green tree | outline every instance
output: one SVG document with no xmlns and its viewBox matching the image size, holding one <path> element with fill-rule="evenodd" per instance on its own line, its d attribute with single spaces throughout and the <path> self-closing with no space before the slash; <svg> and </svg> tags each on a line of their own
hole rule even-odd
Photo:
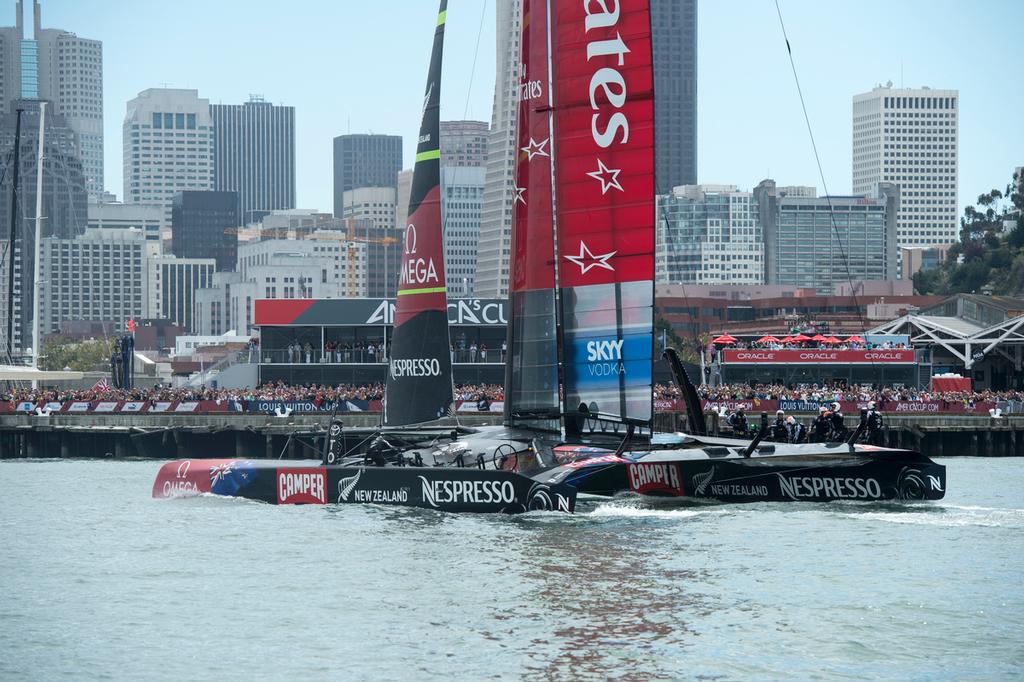
<svg viewBox="0 0 1024 682">
<path fill-rule="evenodd" d="M 40 362 L 40 368 L 47 370 L 60 370 L 66 367 L 76 371 L 88 371 L 96 369 L 104 369 L 108 367 L 113 345 L 113 341 L 105 339 L 74 342 L 58 335 L 50 337 L 44 342 Z"/>
</svg>

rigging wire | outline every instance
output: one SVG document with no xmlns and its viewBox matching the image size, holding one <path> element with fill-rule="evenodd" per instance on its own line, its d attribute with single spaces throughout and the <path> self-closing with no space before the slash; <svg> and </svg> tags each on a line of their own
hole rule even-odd
<svg viewBox="0 0 1024 682">
<path fill-rule="evenodd" d="M 842 260 L 848 281 L 851 287 L 851 294 L 863 331 L 867 330 L 866 322 L 859 302 L 849 266 L 849 262 L 840 236 L 829 191 L 827 186 L 815 140 L 795 64 L 792 51 L 781 12 L 779 0 L 774 0 L 793 75 L 800 101 L 813 152 L 829 210 L 830 220 Z"/>
</svg>

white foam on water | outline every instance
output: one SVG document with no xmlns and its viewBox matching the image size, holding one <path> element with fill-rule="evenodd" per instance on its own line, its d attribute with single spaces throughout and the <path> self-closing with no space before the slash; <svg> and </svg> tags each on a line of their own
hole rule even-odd
<svg viewBox="0 0 1024 682">
<path fill-rule="evenodd" d="M 724 513 L 724 510 L 715 509 L 669 508 L 646 507 L 611 503 L 601 505 L 585 515 L 590 517 L 605 518 L 643 518 L 676 519 L 690 518 Z"/>
<path fill-rule="evenodd" d="M 855 514 L 856 518 L 900 524 L 946 527 L 983 527 L 1006 528 L 1024 528 L 1024 510 L 1019 509 L 954 506 L 950 505 L 935 508 L 928 511 L 916 511 L 866 512 Z"/>
</svg>

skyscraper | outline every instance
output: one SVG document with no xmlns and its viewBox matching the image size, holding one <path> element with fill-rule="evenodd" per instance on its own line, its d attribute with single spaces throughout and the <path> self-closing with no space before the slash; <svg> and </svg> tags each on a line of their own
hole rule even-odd
<svg viewBox="0 0 1024 682">
<path fill-rule="evenodd" d="M 833 295 L 836 284 L 852 281 L 897 279 L 896 218 L 900 204 L 900 190 L 891 183 L 876 184 L 870 196 L 801 197 L 788 195 L 771 180 L 763 180 L 754 191 L 765 242 L 765 280 L 768 285 L 780 284 L 814 288 L 822 295 Z"/>
<path fill-rule="evenodd" d="M 250 96 L 250 100 L 242 105 L 210 104 L 214 138 L 214 190 L 238 192 L 242 219 L 246 224 L 274 210 L 295 208 L 295 107 L 274 105 L 257 96 Z"/>
<path fill-rule="evenodd" d="M 650 0 L 655 97 L 655 175 L 657 194 L 669 194 L 673 187 L 697 183 L 697 0 Z"/>
<path fill-rule="evenodd" d="M 172 251 L 178 258 L 215 258 L 218 271 L 233 270 L 237 259 L 237 241 L 236 229 L 240 224 L 237 193 L 225 191 L 182 191 L 174 195 L 172 202 Z"/>
<path fill-rule="evenodd" d="M 212 190 L 214 182 L 213 149 L 213 131 L 208 100 L 199 98 L 197 90 L 159 88 L 145 90 L 127 103 L 127 114 L 123 125 L 124 185 L 124 202 L 129 203 L 158 203 L 164 205 L 169 219 L 171 202 L 175 193 L 186 190 Z"/>
<path fill-rule="evenodd" d="M 397 173 L 402 167 L 402 136 L 373 134 L 346 134 L 334 138 L 334 215 L 339 218 L 344 216 L 344 193 L 349 190 L 366 187 L 395 187 Z"/>
<path fill-rule="evenodd" d="M 396 190 L 392 187 L 361 187 L 345 191 L 343 198 L 346 229 L 352 236 L 364 240 L 367 263 L 366 289 L 364 295 L 371 297 L 392 297 L 396 294 L 402 249 L 402 235 L 404 231 L 396 228 Z M 353 249 L 358 246 L 359 242 L 352 242 L 346 246 Z"/>
<path fill-rule="evenodd" d="M 14 112 L 13 101 L 20 100 L 46 99 L 53 104 L 47 114 L 59 114 L 76 134 L 77 148 L 89 197 L 98 197 L 103 191 L 103 85 L 102 42 L 78 37 L 73 33 L 59 29 L 44 29 L 41 25 L 41 11 L 38 0 L 33 0 L 33 33 L 30 39 L 24 38 L 23 3 L 19 0 L 16 4 L 16 27 L 0 28 L 0 97 L 3 103 L 3 113 Z"/>
<path fill-rule="evenodd" d="M 486 166 L 488 147 L 489 126 L 485 121 L 460 120 L 458 121 L 440 121 L 440 149 L 442 166 L 481 167 Z"/>
<path fill-rule="evenodd" d="M 477 166 L 443 166 L 442 171 L 442 223 L 444 227 L 445 269 L 449 296 L 468 297 L 474 296 L 477 265 L 477 253 L 480 230 L 480 220 L 484 187 L 485 169 Z"/>
<path fill-rule="evenodd" d="M 497 0 L 496 9 L 497 38 L 496 43 L 496 74 L 491 126 L 489 135 L 475 288 L 477 295 L 485 297 L 505 297 L 508 291 L 512 205 L 514 195 L 515 149 L 519 80 L 521 16 L 521 3 L 517 0 Z"/>
<path fill-rule="evenodd" d="M 738 191 L 734 185 L 686 185 L 676 187 L 670 195 L 659 197 L 656 278 L 659 283 L 706 284 L 764 284 L 764 244 L 756 199 L 751 192 Z"/>
<path fill-rule="evenodd" d="M 18 108 L 22 109 L 20 149 L 17 236 L 14 250 L 15 264 L 13 349 L 22 349 L 30 337 L 33 302 L 34 252 L 34 230 L 39 113 L 40 100 L 16 100 L 11 103 L 12 112 L 0 115 L 0 149 L 13 150 Z M 86 185 L 77 151 L 78 135 L 61 115 L 54 113 L 48 104 L 46 116 L 43 176 L 42 237 L 74 238 L 86 228 L 88 218 Z M 13 169 L 13 155 L 3 155 L 0 160 L 0 238 L 7 241 L 10 227 Z M 6 250 L 5 257 L 0 262 L 0 276 L 5 286 L 8 280 Z M 6 333 L 6 299 L 3 320 Z"/>
<path fill-rule="evenodd" d="M 874 88 L 871 92 L 855 95 L 853 99 L 853 141 L 852 182 L 854 194 L 869 194 L 879 182 L 895 183 L 900 189 L 900 204 L 896 221 L 898 246 L 919 247 L 954 243 L 958 241 L 957 201 L 958 195 L 958 90 L 898 89 L 888 85 Z"/>
</svg>

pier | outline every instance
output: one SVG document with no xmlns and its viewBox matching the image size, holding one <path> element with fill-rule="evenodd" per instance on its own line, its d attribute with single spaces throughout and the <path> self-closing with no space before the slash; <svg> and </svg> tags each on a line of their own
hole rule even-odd
<svg viewBox="0 0 1024 682">
<path fill-rule="evenodd" d="M 263 414 L 120 414 L 98 415 L 55 414 L 48 417 L 9 413 L 0 415 L 0 458 L 145 458 L 159 460 L 186 458 L 307 458 L 319 456 L 302 442 L 313 443 L 325 432 L 330 415 L 293 413 L 285 419 Z M 986 415 L 939 415 L 887 415 L 883 435 L 883 445 L 915 449 L 930 457 L 955 456 L 1024 456 L 1024 415 L 1009 415 L 995 420 Z M 345 428 L 353 430 L 348 445 L 353 446 L 380 420 L 377 413 L 351 413 L 340 416 Z M 661 412 L 655 416 L 658 431 L 685 431 L 685 414 Z M 458 424 L 468 426 L 500 423 L 501 414 L 460 414 Z M 710 434 L 718 429 L 717 418 L 713 414 L 705 415 Z M 297 431 L 308 435 L 302 440 L 288 438 Z M 846 424 L 852 429 L 857 421 L 849 415 Z M 756 425 L 759 415 L 750 414 L 751 423 Z M 801 415 L 802 421 L 810 421 L 810 415 Z"/>
</svg>

